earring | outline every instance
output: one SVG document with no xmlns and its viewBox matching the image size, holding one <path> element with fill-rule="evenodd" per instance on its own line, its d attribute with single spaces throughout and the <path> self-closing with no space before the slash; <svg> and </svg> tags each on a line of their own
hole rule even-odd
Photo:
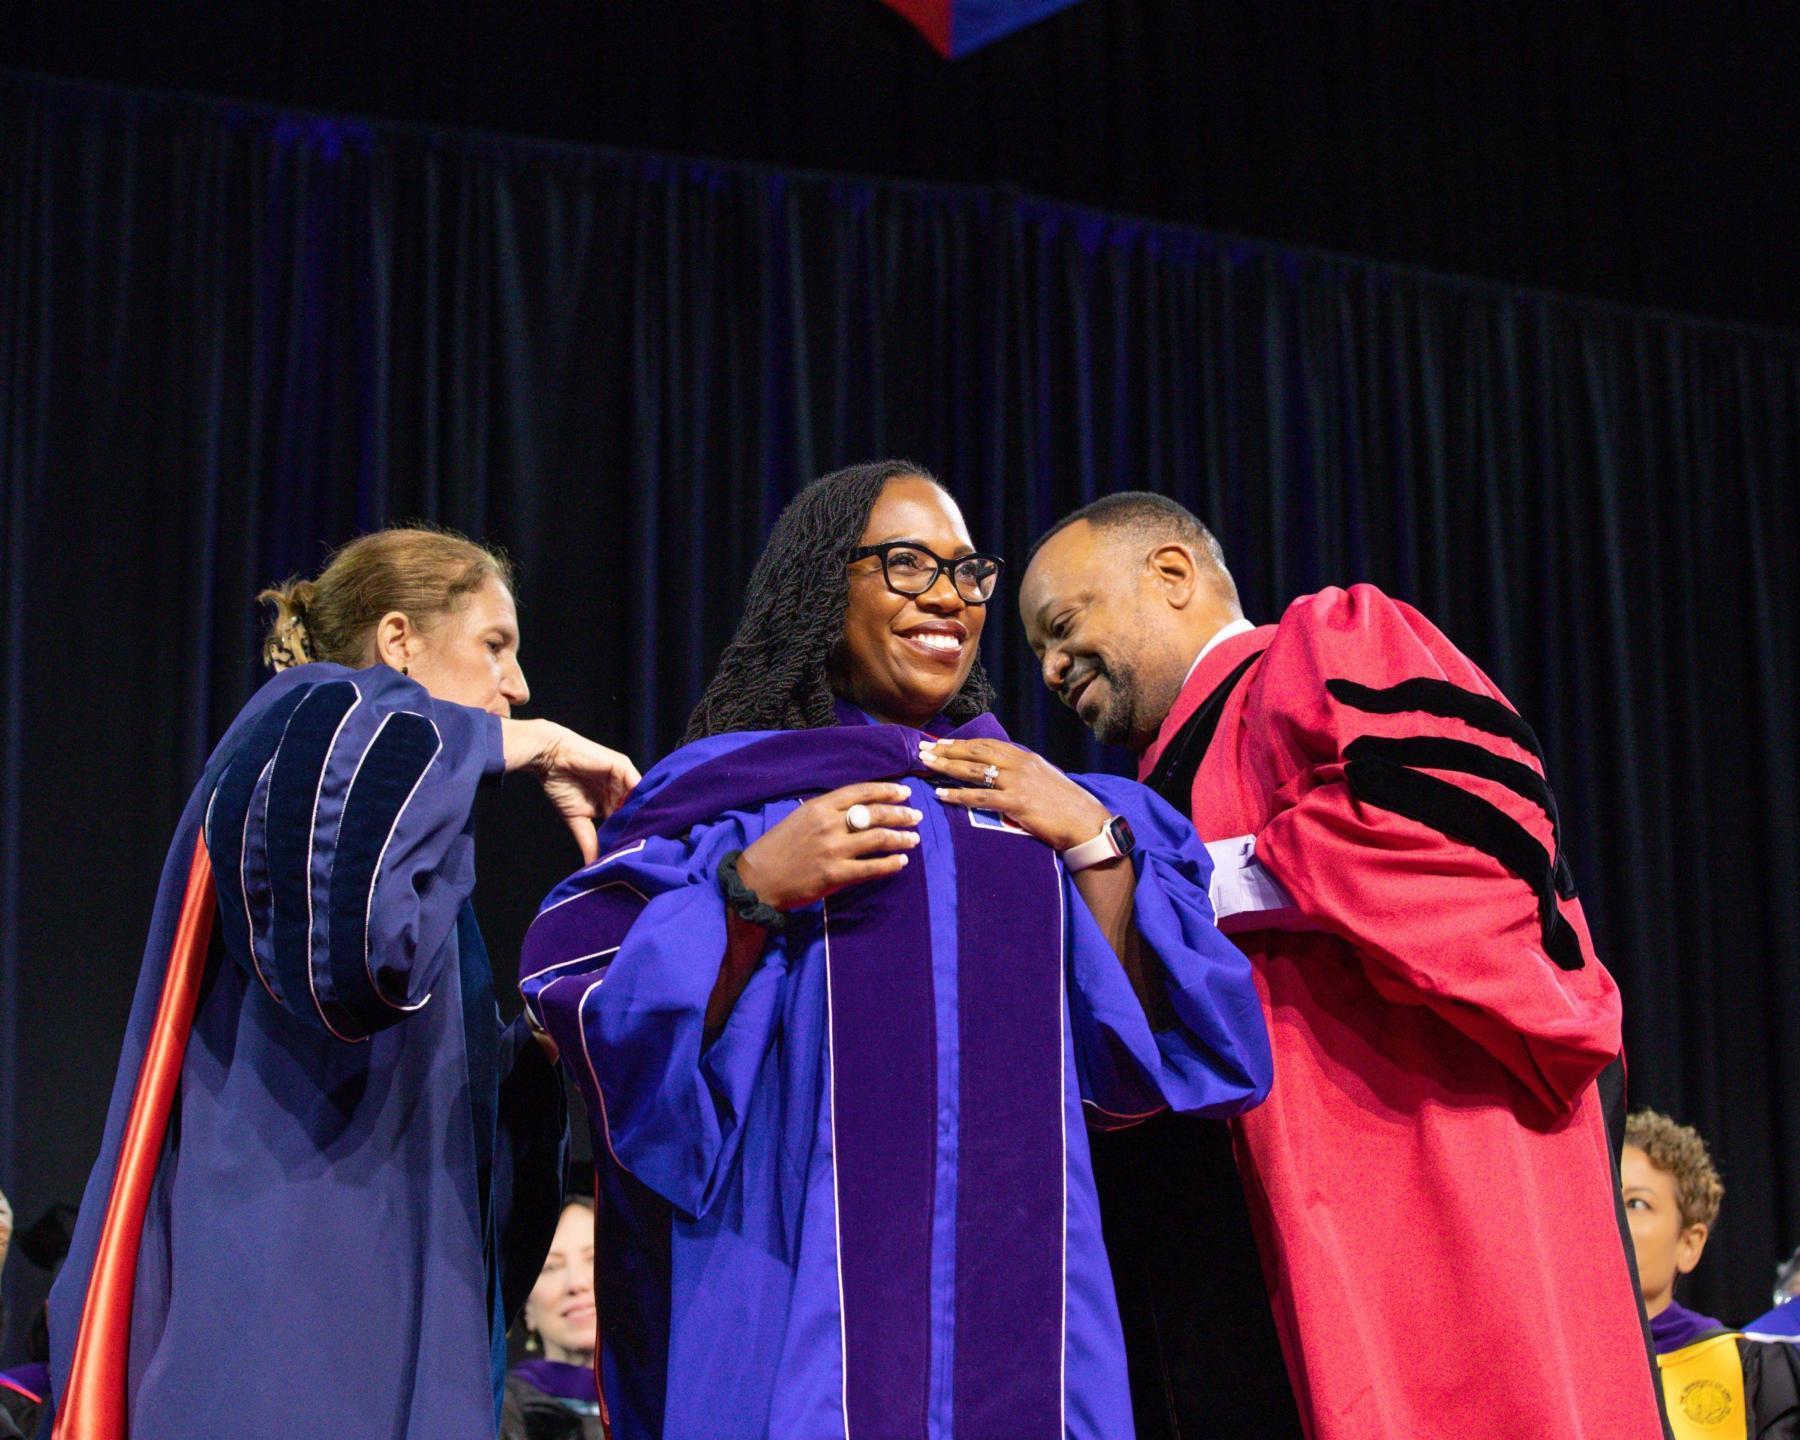
<svg viewBox="0 0 1800 1440">
<path fill-rule="evenodd" d="M 541 1352 L 541 1341 L 536 1331 L 527 1329 L 524 1344 L 525 1351 L 534 1354 Z"/>
<path fill-rule="evenodd" d="M 401 672 L 403 676 L 410 677 L 410 668 L 408 664 L 404 664 L 401 668 Z"/>
</svg>

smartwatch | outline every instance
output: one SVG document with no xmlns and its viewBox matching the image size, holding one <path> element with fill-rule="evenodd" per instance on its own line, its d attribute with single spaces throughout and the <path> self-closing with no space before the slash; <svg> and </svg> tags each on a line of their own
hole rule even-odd
<svg viewBox="0 0 1800 1440">
<path fill-rule="evenodd" d="M 1108 819 L 1096 836 L 1063 852 L 1061 857 L 1065 868 L 1069 873 L 1074 873 L 1111 860 L 1128 856 L 1135 850 L 1135 840 L 1129 824 L 1124 816 L 1116 815 Z"/>
</svg>

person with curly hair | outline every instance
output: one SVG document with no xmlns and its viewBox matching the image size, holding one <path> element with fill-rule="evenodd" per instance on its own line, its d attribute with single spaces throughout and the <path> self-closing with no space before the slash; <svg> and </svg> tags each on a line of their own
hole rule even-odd
<svg viewBox="0 0 1800 1440">
<path fill-rule="evenodd" d="M 163 874 L 100 1152 L 85 1192 L 69 1256 L 51 1295 L 51 1371 L 58 1440 L 216 1436 L 492 1440 L 499 1422 L 506 1322 L 529 1292 L 557 1221 L 566 1125 L 559 1075 L 524 1027 L 501 1025 L 490 965 L 473 908 L 476 793 L 511 772 L 537 780 L 591 860 L 596 826 L 639 778 L 630 759 L 551 721 L 513 716 L 528 700 L 510 566 L 504 556 L 462 537 L 422 527 L 367 534 L 342 548 L 318 576 L 263 592 L 275 609 L 264 656 L 276 673 L 247 702 L 212 753 L 180 819 Z"/>
<path fill-rule="evenodd" d="M 1791 1340 L 1750 1338 L 1682 1305 L 1675 1297 L 1676 1282 L 1698 1266 L 1720 1211 L 1725 1188 L 1704 1140 L 1695 1130 L 1653 1110 L 1641 1110 L 1628 1116 L 1620 1168 L 1622 1192 L 1633 1244 L 1643 1300 L 1650 1320 L 1668 1414 L 1677 1440 L 1791 1440 L 1800 1435 L 1800 1351 Z"/>
<path fill-rule="evenodd" d="M 975 548 L 956 503 L 920 466 L 894 461 L 852 467 L 814 482 L 783 513 L 751 578 L 742 618 L 680 748 L 654 768 L 601 835 L 603 858 L 553 891 L 527 936 L 521 968 L 527 1012 L 554 1040 L 587 1100 L 600 1164 L 601 1383 L 617 1437 L 862 1437 L 1125 1440 L 1134 1433 L 1124 1348 L 1082 1122 L 1125 1126 L 1165 1108 L 1229 1116 L 1261 1101 L 1271 1080 L 1267 1037 L 1247 962 L 1214 927 L 1207 856 L 1180 815 L 1137 784 L 1107 775 L 1070 777 L 1004 735 L 976 655 L 1003 561 Z"/>
</svg>

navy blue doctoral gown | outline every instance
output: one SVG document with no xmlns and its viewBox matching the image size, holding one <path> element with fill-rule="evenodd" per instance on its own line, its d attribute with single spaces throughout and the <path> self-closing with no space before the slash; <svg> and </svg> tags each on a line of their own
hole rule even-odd
<svg viewBox="0 0 1800 1440">
<path fill-rule="evenodd" d="M 503 771 L 499 721 L 474 709 L 439 702 L 393 669 L 307 664 L 276 675 L 244 708 L 213 755 L 185 810 L 166 864 L 100 1153 L 87 1187 L 72 1250 L 51 1297 L 52 1384 L 63 1395 L 134 1093 L 165 981 L 176 917 L 201 827 L 213 865 L 219 911 L 141 1238 L 131 1299 L 127 1407 L 132 1440 L 206 1436 L 492 1438 L 497 1426 L 499 1352 L 506 1318 L 532 1282 L 556 1219 L 566 1123 L 559 1080 L 522 1028 L 503 1030 L 469 897 L 474 881 L 472 810 L 478 786 Z"/>
</svg>

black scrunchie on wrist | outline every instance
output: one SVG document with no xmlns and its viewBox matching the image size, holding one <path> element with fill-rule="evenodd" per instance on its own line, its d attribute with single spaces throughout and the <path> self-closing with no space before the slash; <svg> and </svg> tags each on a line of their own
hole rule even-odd
<svg viewBox="0 0 1800 1440">
<path fill-rule="evenodd" d="M 743 882 L 738 870 L 738 863 L 743 850 L 733 850 L 723 857 L 716 870 L 717 883 L 728 907 L 747 922 L 775 932 L 784 930 L 786 917 L 783 912 L 767 904 Z"/>
</svg>

